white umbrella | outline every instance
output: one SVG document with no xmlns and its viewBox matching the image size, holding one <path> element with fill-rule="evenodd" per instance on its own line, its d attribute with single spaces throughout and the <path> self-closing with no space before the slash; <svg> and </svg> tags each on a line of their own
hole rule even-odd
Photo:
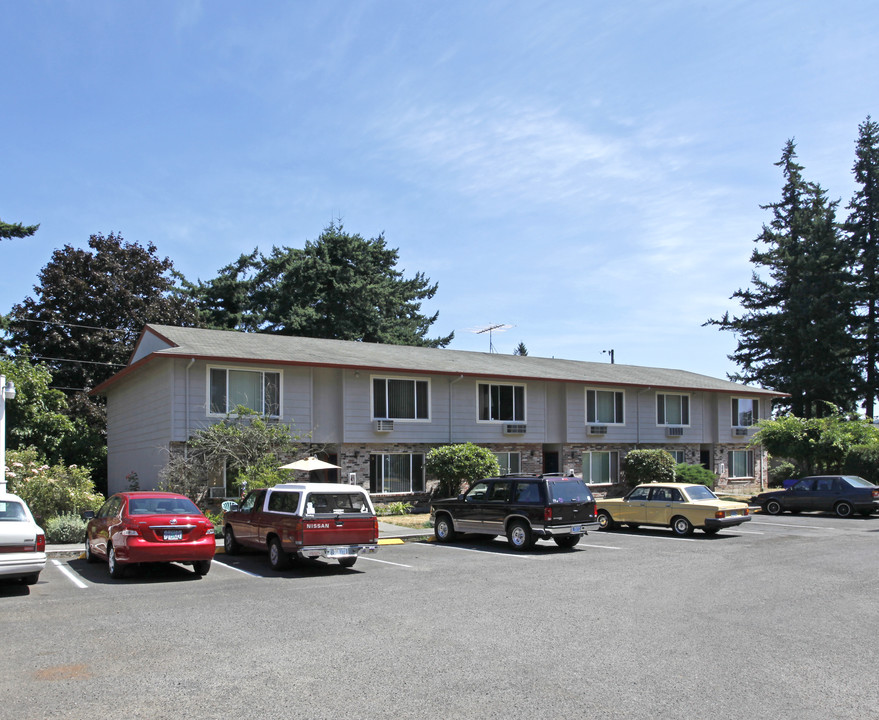
<svg viewBox="0 0 879 720">
<path fill-rule="evenodd" d="M 278 469 L 287 469 L 307 471 L 312 471 L 328 469 L 340 469 L 340 466 L 329 463 L 312 456 L 304 458 L 279 467 Z"/>
</svg>

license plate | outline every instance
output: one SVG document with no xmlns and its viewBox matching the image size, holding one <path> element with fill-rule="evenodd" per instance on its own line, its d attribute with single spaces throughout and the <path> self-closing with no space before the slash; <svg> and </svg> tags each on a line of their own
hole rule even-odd
<svg viewBox="0 0 879 720">
<path fill-rule="evenodd" d="M 727 514 L 732 517 L 734 516 L 738 516 L 739 515 L 739 511 L 731 511 Z"/>
<path fill-rule="evenodd" d="M 164 540 L 169 541 L 182 540 L 182 530 L 164 530 Z"/>
<path fill-rule="evenodd" d="M 574 525 L 571 530 L 572 534 L 581 533 L 583 528 L 579 525 Z"/>
<path fill-rule="evenodd" d="M 329 548 L 327 551 L 327 556 L 337 557 L 340 556 L 347 556 L 353 553 L 347 548 Z"/>
</svg>

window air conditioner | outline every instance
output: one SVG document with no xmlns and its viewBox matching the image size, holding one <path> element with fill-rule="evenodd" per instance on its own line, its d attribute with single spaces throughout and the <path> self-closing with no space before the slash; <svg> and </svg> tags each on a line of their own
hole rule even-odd
<svg viewBox="0 0 879 720">
<path fill-rule="evenodd" d="M 682 436 L 684 432 L 684 428 L 679 426 L 667 426 L 666 429 L 666 435 L 672 437 L 678 437 Z"/>
<path fill-rule="evenodd" d="M 748 432 L 748 429 L 744 427 L 738 427 L 733 429 L 734 435 L 739 436 L 747 436 Z"/>
<path fill-rule="evenodd" d="M 209 487 L 209 498 L 221 498 L 226 496 L 226 492 L 224 487 Z"/>
<path fill-rule="evenodd" d="M 589 427 L 589 435 L 603 435 L 607 434 L 607 426 L 601 425 L 593 425 Z"/>
<path fill-rule="evenodd" d="M 505 424 L 503 427 L 503 433 L 506 435 L 520 435 L 526 433 L 526 424 Z"/>
<path fill-rule="evenodd" d="M 394 427 L 394 420 L 374 420 L 374 428 L 376 432 L 389 432 L 393 431 Z"/>
</svg>

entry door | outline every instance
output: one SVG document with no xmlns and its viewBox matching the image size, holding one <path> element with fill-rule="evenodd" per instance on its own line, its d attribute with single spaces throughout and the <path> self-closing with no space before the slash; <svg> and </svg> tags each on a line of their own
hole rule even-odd
<svg viewBox="0 0 879 720">
<path fill-rule="evenodd" d="M 546 451 L 543 455 L 543 472 L 546 474 L 555 473 L 559 472 L 559 451 Z"/>
</svg>

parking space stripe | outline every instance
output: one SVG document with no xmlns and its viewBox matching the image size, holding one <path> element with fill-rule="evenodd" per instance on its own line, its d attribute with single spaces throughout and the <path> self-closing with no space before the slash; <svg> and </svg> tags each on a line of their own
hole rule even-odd
<svg viewBox="0 0 879 720">
<path fill-rule="evenodd" d="M 581 543 L 574 547 L 585 548 L 585 547 L 592 548 L 601 549 L 618 550 L 622 550 L 622 548 L 614 546 L 596 545 L 589 543 Z"/>
<path fill-rule="evenodd" d="M 62 564 L 59 560 L 53 558 L 52 562 L 75 586 L 81 589 L 87 589 L 88 586 L 77 578 L 75 576 L 66 565 Z"/>
<path fill-rule="evenodd" d="M 761 525 L 768 525 L 780 527 L 823 530 L 833 531 L 838 530 L 838 528 L 819 526 L 812 526 L 790 523 L 777 523 L 760 520 L 756 522 Z"/>
<path fill-rule="evenodd" d="M 486 554 L 504 557 L 508 557 L 520 559 L 532 559 L 530 556 L 510 553 L 501 553 L 494 551 L 481 550 L 473 548 L 467 548 L 436 543 L 428 543 L 418 543 L 430 547 L 471 552 L 482 554 Z"/>
<path fill-rule="evenodd" d="M 399 563 L 392 562 L 371 557 L 361 556 L 360 559 L 375 562 L 392 565 L 405 568 L 411 568 L 412 566 Z"/>
<path fill-rule="evenodd" d="M 265 576 L 250 572 L 216 560 L 215 558 L 214 562 L 219 565 L 236 571 L 243 574 L 253 577 L 261 578 Z"/>
</svg>

